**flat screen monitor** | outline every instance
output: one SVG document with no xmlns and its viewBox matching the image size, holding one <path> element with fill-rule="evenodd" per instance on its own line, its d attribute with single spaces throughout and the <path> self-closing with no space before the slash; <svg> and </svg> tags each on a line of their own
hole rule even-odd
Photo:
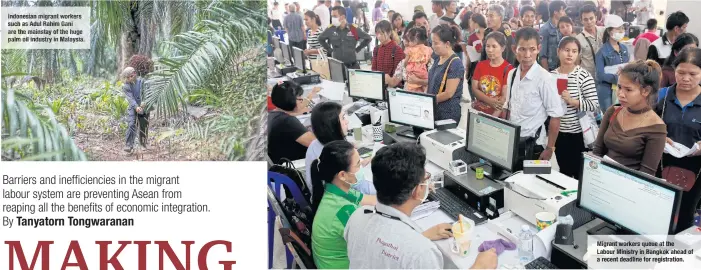
<svg viewBox="0 0 701 270">
<path fill-rule="evenodd" d="M 299 70 L 306 71 L 305 61 L 304 54 L 302 49 L 296 47 L 292 47 L 293 51 L 294 66 Z"/>
<path fill-rule="evenodd" d="M 328 63 L 331 80 L 332 81 L 341 83 L 345 83 L 345 67 L 342 62 L 336 59 L 332 58 L 328 58 L 329 64 Z"/>
<path fill-rule="evenodd" d="M 275 57 L 275 60 L 279 63 L 285 64 L 284 63 L 284 58 L 282 54 L 282 50 L 281 48 L 280 41 L 279 37 L 273 37 L 272 39 L 273 45 L 273 49 Z M 280 50 L 280 52 L 279 53 L 275 53 L 276 50 Z"/>
<path fill-rule="evenodd" d="M 518 152 L 520 136 L 520 126 L 488 114 L 474 111 L 469 111 L 468 115 L 466 141 L 465 150 L 491 163 L 478 166 L 483 167 L 485 175 L 494 180 L 502 180 L 509 176 L 509 173 L 518 169 Z"/>
<path fill-rule="evenodd" d="M 588 231 L 589 234 L 598 235 L 627 234 L 652 235 L 669 235 L 674 233 L 682 192 L 681 188 L 650 175 L 609 162 L 583 152 L 581 179 L 578 190 L 577 206 L 586 210 L 607 222 Z"/>
<path fill-rule="evenodd" d="M 384 72 L 369 71 L 356 69 L 348 69 L 348 82 L 349 96 L 353 98 L 363 99 L 371 101 L 380 101 L 384 99 Z"/>
<path fill-rule="evenodd" d="M 288 43 L 284 42 L 281 41 L 280 43 L 285 66 L 290 66 L 292 63 L 290 49 L 290 47 Z"/>
<path fill-rule="evenodd" d="M 280 38 L 276 36 L 273 36 L 272 39 L 273 44 L 271 45 L 273 45 L 273 49 L 280 49 Z"/>
<path fill-rule="evenodd" d="M 411 130 L 398 131 L 397 134 L 403 136 L 411 138 L 417 138 L 425 129 L 435 129 L 435 121 L 436 101 L 434 95 L 392 89 L 388 91 L 388 114 L 390 122 L 412 127 Z"/>
</svg>

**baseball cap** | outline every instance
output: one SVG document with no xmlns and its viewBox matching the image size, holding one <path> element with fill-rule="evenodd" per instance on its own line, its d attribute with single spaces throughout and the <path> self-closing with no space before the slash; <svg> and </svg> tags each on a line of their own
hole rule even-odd
<svg viewBox="0 0 701 270">
<path fill-rule="evenodd" d="M 418 5 L 414 7 L 414 10 L 415 14 L 417 12 L 424 12 L 424 9 L 422 5 Z"/>
<path fill-rule="evenodd" d="M 617 15 L 611 14 L 609 14 L 605 19 L 605 27 L 607 28 L 611 27 L 616 28 L 621 26 L 625 24 L 625 23 L 621 17 Z"/>
</svg>

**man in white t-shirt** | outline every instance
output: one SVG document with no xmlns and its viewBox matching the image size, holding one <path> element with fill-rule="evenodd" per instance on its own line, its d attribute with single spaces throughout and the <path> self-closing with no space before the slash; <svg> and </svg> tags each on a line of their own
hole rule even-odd
<svg viewBox="0 0 701 270">
<path fill-rule="evenodd" d="M 282 14 L 280 10 L 279 9 L 279 4 L 278 2 L 274 2 L 272 9 L 270 11 L 269 16 L 271 20 L 272 24 L 272 26 L 275 30 L 279 30 L 282 26 L 281 20 L 282 18 Z"/>
<path fill-rule="evenodd" d="M 320 27 L 325 28 L 327 27 L 330 21 L 330 13 L 329 9 L 325 4 L 326 0 L 319 0 L 317 5 L 313 10 L 314 13 L 318 16 L 319 16 L 321 23 Z"/>
<path fill-rule="evenodd" d="M 425 231 L 421 230 L 410 218 L 413 209 L 421 204 L 427 197 L 432 184 L 425 170 L 426 157 L 423 147 L 414 143 L 396 143 L 379 150 L 372 162 L 373 181 L 376 189 L 378 202 L 375 207 L 364 207 L 355 211 L 346 224 L 344 234 L 351 269 L 444 269 L 443 255 L 433 241 L 451 237 L 450 224 L 439 224 Z M 495 269 L 497 265 L 497 254 L 493 248 L 478 255 L 472 267 L 474 269 Z"/>
<path fill-rule="evenodd" d="M 434 28 L 440 24 L 440 18 L 444 16 L 445 14 L 444 9 L 446 5 L 447 2 L 440 0 L 432 0 L 432 10 L 434 14 L 429 18 L 429 27 L 430 25 L 429 33 Z M 429 38 L 430 40 L 430 36 L 429 34 Z"/>
</svg>

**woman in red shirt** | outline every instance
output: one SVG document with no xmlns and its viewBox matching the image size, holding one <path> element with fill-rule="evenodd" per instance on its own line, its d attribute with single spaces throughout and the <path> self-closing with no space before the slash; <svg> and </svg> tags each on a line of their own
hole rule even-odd
<svg viewBox="0 0 701 270">
<path fill-rule="evenodd" d="M 498 117 L 502 117 L 502 107 L 505 101 L 507 86 L 506 88 L 507 75 L 513 67 L 503 58 L 502 54 L 506 48 L 507 41 L 503 33 L 499 32 L 491 32 L 485 39 L 485 49 L 487 54 L 488 60 L 480 61 L 476 67 L 472 79 L 472 87 L 473 93 L 477 100 L 474 101 L 473 108 L 482 112 Z"/>
<path fill-rule="evenodd" d="M 480 14 L 473 14 L 469 20 L 469 28 L 475 31 L 475 32 L 468 36 L 466 44 L 470 46 L 474 47 L 478 54 L 481 54 L 483 45 L 482 46 L 482 41 L 484 37 L 484 33 L 487 27 L 486 20 L 484 16 Z M 466 79 L 469 80 L 471 79 L 479 59 L 471 59 L 468 53 L 465 53 L 465 57 L 466 63 L 470 63 L 466 67 Z"/>
</svg>

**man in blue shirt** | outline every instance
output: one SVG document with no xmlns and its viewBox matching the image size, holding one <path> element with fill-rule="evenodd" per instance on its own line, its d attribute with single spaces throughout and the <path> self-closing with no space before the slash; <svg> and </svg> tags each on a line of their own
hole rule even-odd
<svg viewBox="0 0 701 270">
<path fill-rule="evenodd" d="M 542 48 L 539 55 L 540 59 L 540 63 L 543 68 L 549 71 L 556 69 L 559 65 L 559 60 L 557 56 L 557 50 L 559 42 L 562 37 L 558 29 L 558 23 L 560 18 L 566 15 L 566 5 L 564 1 L 556 0 L 558 1 L 552 1 L 549 5 L 549 10 L 550 20 L 541 27 L 540 32 L 542 43 Z"/>
<path fill-rule="evenodd" d="M 354 16 L 353 9 L 351 6 L 351 2 L 349 1 L 343 1 L 342 3 L 346 10 L 346 20 L 349 24 L 353 24 L 354 22 Z"/>
</svg>

